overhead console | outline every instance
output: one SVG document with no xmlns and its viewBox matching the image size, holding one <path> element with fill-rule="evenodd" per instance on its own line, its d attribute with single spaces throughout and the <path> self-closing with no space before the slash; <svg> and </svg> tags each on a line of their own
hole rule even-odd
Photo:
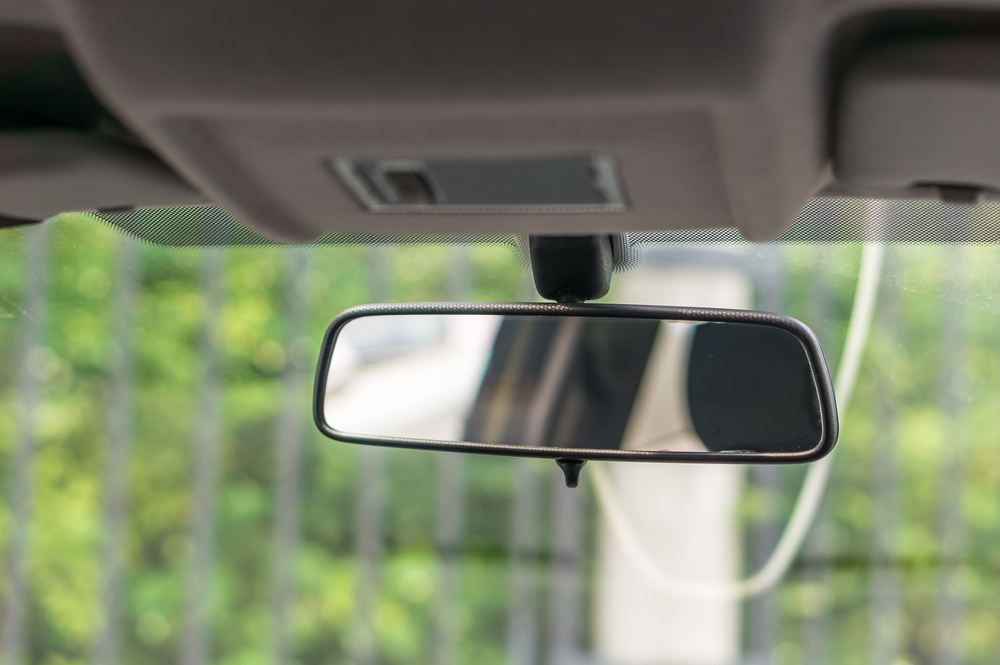
<svg viewBox="0 0 1000 665">
<path fill-rule="evenodd" d="M 188 181 L 255 229 L 280 240 L 305 241 L 330 231 L 380 233 L 580 233 L 737 227 L 747 239 L 766 240 L 781 233 L 811 196 L 830 184 L 830 163 L 847 186 L 908 196 L 913 179 L 956 182 L 990 173 L 985 147 L 980 165 L 920 169 L 906 154 L 910 139 L 877 129 L 908 100 L 877 90 L 884 71 L 906 66 L 907 55 L 840 49 L 845 23 L 881 12 L 886 1 L 830 2 L 818 0 L 511 0 L 494 4 L 460 0 L 375 0 L 348 2 L 244 0 L 49 0 L 72 51 L 101 99 Z M 878 156 L 881 147 L 904 151 L 895 159 L 913 172 L 896 172 Z M 960 163 L 928 147 L 931 162 Z"/>
<path fill-rule="evenodd" d="M 273 237 L 302 241 L 333 230 L 396 233 L 610 232 L 619 230 L 738 227 L 750 238 L 769 238 L 780 232 L 820 184 L 822 157 L 811 7 L 796 0 L 626 0 L 513 0 L 487 3 L 452 0 L 373 0 L 362 2 L 317 2 L 313 0 L 128 0 L 55 0 L 53 4 L 75 52 L 104 99 L 185 176 L 244 221 Z M 463 204 L 449 208 L 448 199 L 418 198 L 417 206 L 394 204 L 396 182 L 435 192 L 437 171 L 459 161 L 474 165 L 459 188 Z M 549 164 L 553 187 L 566 187 L 537 206 L 530 193 L 516 184 L 499 206 L 486 178 L 499 167 L 515 183 L 523 183 L 538 164 Z M 592 182 L 580 183 L 576 169 L 582 162 L 611 165 L 589 171 Z M 371 179 L 369 165 L 385 165 L 388 187 Z"/>
<path fill-rule="evenodd" d="M 1000 12 L 940 11 L 929 12 L 891 11 L 877 13 L 845 24 L 841 32 L 846 50 L 838 79 L 833 149 L 837 179 L 847 190 L 872 195 L 895 195 L 908 190 L 916 194 L 937 192 L 948 200 L 970 202 L 983 195 L 994 197 L 1000 192 Z"/>
<path fill-rule="evenodd" d="M 191 203 L 204 198 L 169 168 L 95 98 L 67 52 L 57 30 L 29 24 L 18 14 L 19 23 L 0 25 L 0 227 L 40 221 L 60 212 L 83 210 Z"/>
</svg>

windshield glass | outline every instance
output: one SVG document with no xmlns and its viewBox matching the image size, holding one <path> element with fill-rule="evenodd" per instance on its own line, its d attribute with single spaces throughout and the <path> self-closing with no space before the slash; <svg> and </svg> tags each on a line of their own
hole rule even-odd
<svg viewBox="0 0 1000 665">
<path fill-rule="evenodd" d="M 1000 640 L 997 560 L 1000 398 L 1000 247 L 994 244 L 887 244 L 884 251 L 875 312 L 835 454 L 831 482 L 802 550 L 779 585 L 749 599 L 674 594 L 650 581 L 659 573 L 694 582 L 731 583 L 757 572 L 772 554 L 797 498 L 807 467 L 604 464 L 585 467 L 579 489 L 570 490 L 552 461 L 384 449 L 333 442 L 318 433 L 310 415 L 312 376 L 323 331 L 332 317 L 350 306 L 373 302 L 537 300 L 529 271 L 513 247 L 503 243 L 172 248 L 135 240 L 84 215 L 63 215 L 35 228 L 4 232 L 0 278 L 0 541 L 5 554 L 0 621 L 0 658 L 37 663 L 120 662 L 165 663 L 620 663 L 733 664 L 995 662 Z M 607 302 L 751 308 L 790 314 L 816 331 L 835 377 L 847 336 L 863 250 L 861 243 L 657 242 L 639 246 L 637 266 L 615 275 Z M 373 363 L 436 338 L 437 330 L 412 329 L 393 337 L 355 339 L 358 362 Z M 635 541 L 624 542 L 595 491 L 595 473 L 603 472 Z M 657 568 L 646 570 L 628 552 L 636 543 Z"/>
</svg>

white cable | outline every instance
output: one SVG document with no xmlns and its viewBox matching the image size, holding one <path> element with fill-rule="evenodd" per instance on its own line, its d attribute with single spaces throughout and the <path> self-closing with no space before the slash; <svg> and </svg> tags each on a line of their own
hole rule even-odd
<svg viewBox="0 0 1000 665">
<path fill-rule="evenodd" d="M 701 599 L 738 599 L 760 594 L 772 588 L 781 580 L 796 556 L 813 522 L 828 482 L 833 456 L 833 452 L 809 466 L 789 521 L 771 556 L 758 572 L 744 580 L 732 582 L 712 582 L 690 581 L 669 576 L 660 570 L 639 539 L 603 466 L 597 463 L 589 474 L 593 477 L 599 506 L 613 534 L 639 573 L 654 587 L 670 595 Z M 864 245 L 848 331 L 835 382 L 835 392 L 840 414 L 846 413 L 865 347 L 875 307 L 883 260 L 883 245 Z"/>
</svg>

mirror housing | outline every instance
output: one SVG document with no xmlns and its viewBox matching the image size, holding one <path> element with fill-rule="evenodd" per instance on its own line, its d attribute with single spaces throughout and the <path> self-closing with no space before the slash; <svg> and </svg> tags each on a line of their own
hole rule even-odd
<svg viewBox="0 0 1000 665">
<path fill-rule="evenodd" d="M 342 442 L 414 449 L 570 460 L 618 460 L 623 461 L 774 464 L 811 462 L 830 453 L 838 437 L 837 408 L 827 365 L 819 342 L 809 328 L 793 318 L 777 314 L 740 310 L 604 304 L 504 303 L 425 303 L 421 304 L 378 304 L 351 308 L 332 320 L 323 340 L 314 387 L 314 419 L 319 430 L 328 437 Z M 687 377 L 688 393 L 730 399 L 731 413 L 722 414 L 720 404 L 704 401 L 690 408 L 691 429 L 706 441 L 706 432 L 721 427 L 730 429 L 708 437 L 704 449 L 653 450 L 598 447 L 563 447 L 472 441 L 453 441 L 340 431 L 330 425 L 325 411 L 334 349 L 344 328 L 353 321 L 370 317 L 480 315 L 544 320 L 554 317 L 589 319 L 644 320 L 648 322 L 737 324 L 730 328 L 781 331 L 763 346 L 743 334 L 728 342 L 715 332 L 693 336 L 692 349 L 709 342 L 738 356 L 741 344 L 750 339 L 755 357 L 746 362 L 757 383 L 733 383 L 732 358 L 720 360 L 727 364 L 720 370 L 711 370 L 711 357 L 689 361 L 698 374 Z M 777 449 L 762 445 L 749 449 L 726 449 L 734 427 L 756 427 L 766 436 L 768 432 L 793 433 L 805 422 L 814 423 L 816 441 L 803 446 L 793 441 Z M 756 424 L 768 420 L 768 415 L 754 412 L 754 403 L 778 406 L 780 421 L 761 428 Z M 760 387 L 791 382 L 789 389 L 781 388 L 770 397 L 763 395 Z M 779 358 L 790 349 L 801 358 L 783 368 Z M 795 387 L 806 390 L 809 404 L 795 402 Z M 473 416 L 468 416 L 466 433 L 472 428 Z M 488 381 L 484 376 L 477 403 Z M 543 363 L 544 354 L 530 362 Z"/>
</svg>

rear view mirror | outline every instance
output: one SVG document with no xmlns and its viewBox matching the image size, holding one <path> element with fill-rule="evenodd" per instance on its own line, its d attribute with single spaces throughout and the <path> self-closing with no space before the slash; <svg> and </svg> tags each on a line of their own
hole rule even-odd
<svg viewBox="0 0 1000 665">
<path fill-rule="evenodd" d="M 836 407 L 826 363 L 816 338 L 804 324 L 785 316 L 747 311 L 594 304 L 425 304 L 421 305 L 373 305 L 350 309 L 333 320 L 326 333 L 316 376 L 313 414 L 322 433 L 339 441 L 397 447 L 564 459 L 765 463 L 807 462 L 824 456 L 835 445 L 838 429 Z"/>
</svg>

